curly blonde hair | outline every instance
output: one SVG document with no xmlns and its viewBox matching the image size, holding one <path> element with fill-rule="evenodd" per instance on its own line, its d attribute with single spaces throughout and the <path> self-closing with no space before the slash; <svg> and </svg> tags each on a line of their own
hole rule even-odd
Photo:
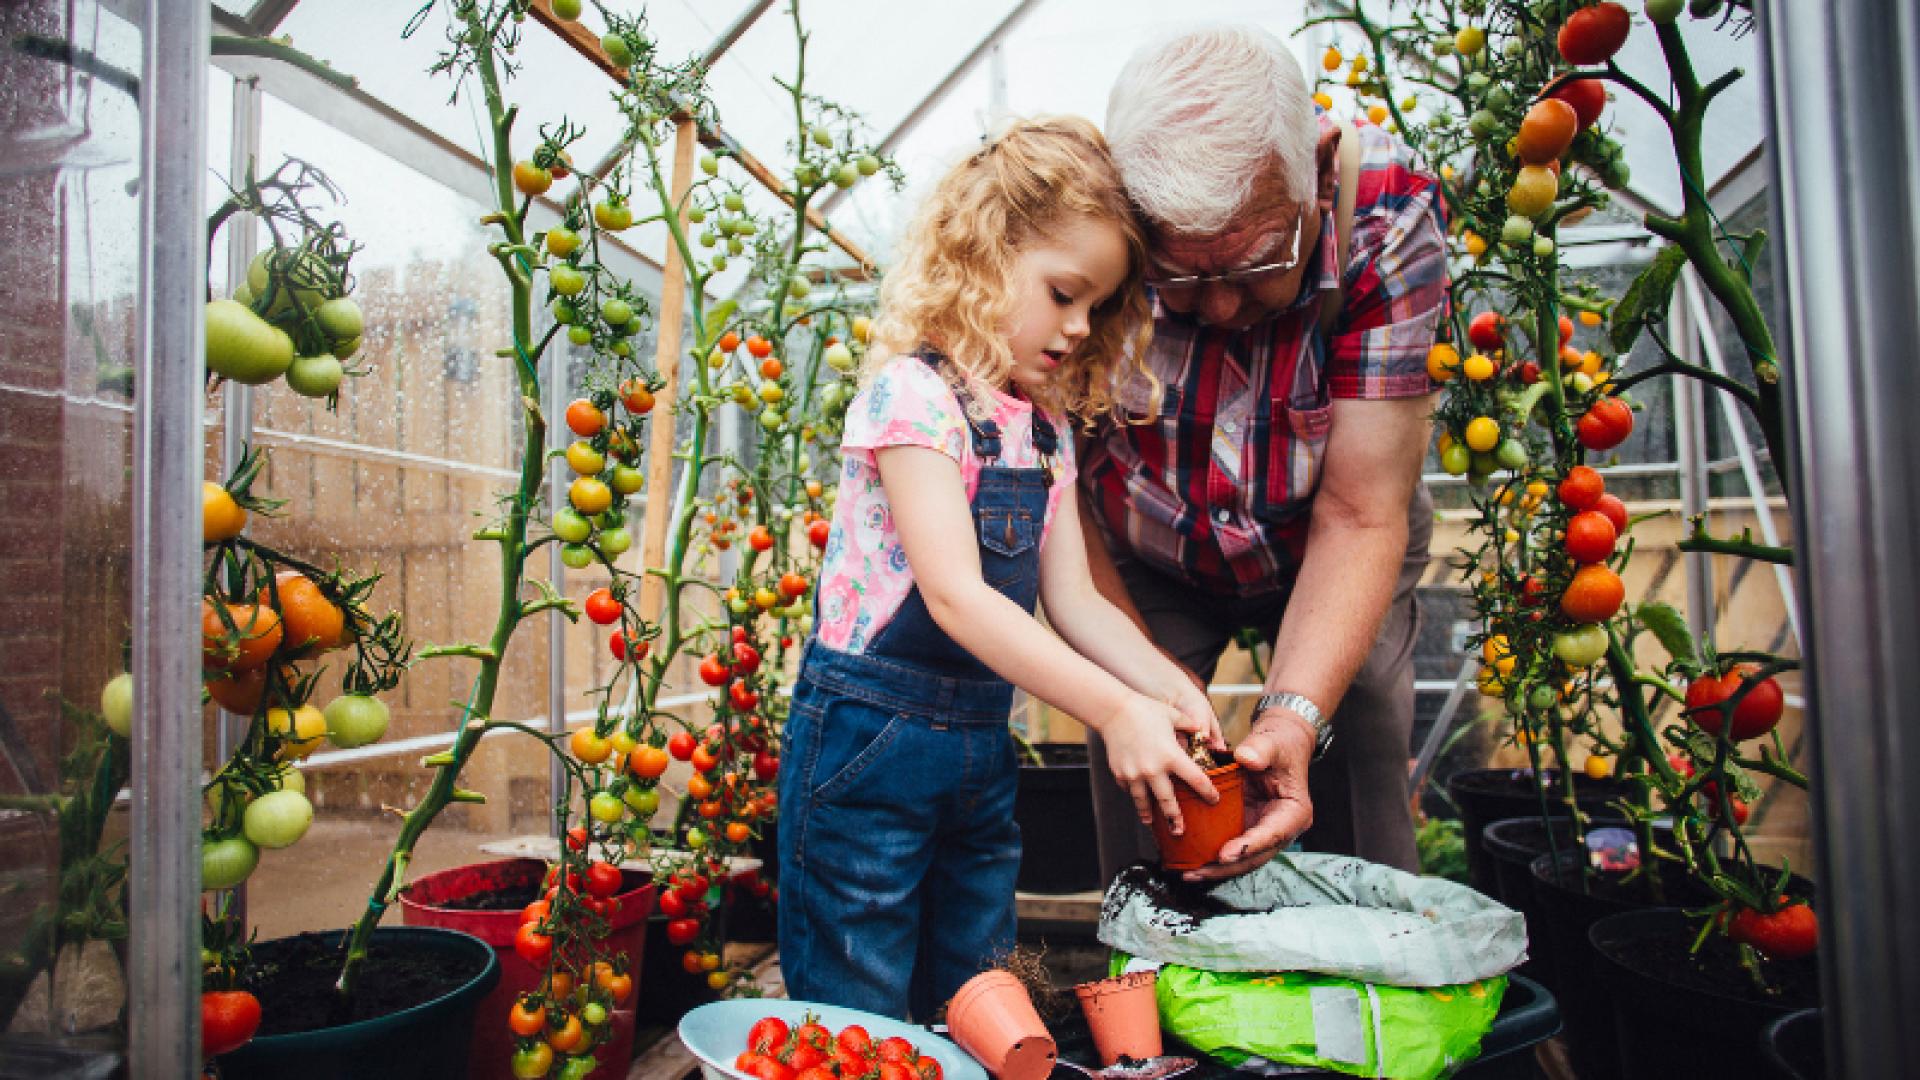
<svg viewBox="0 0 1920 1080">
<path fill-rule="evenodd" d="M 1125 363 L 1150 380 L 1143 358 L 1151 331 L 1151 313 L 1143 285 L 1147 256 L 1146 238 L 1101 132 L 1083 117 L 1061 116 L 1021 120 L 947 172 L 919 208 L 896 262 L 886 275 L 862 381 L 867 383 L 887 361 L 930 346 L 949 357 L 959 377 L 994 387 L 1006 386 L 1014 367 L 1007 339 L 1018 308 L 1014 275 L 1022 246 L 1075 218 L 1111 223 L 1122 233 L 1128 253 L 1128 271 L 1119 288 L 1091 312 L 1089 333 L 1058 368 L 1039 404 L 1090 421 L 1113 410 L 1115 381 Z"/>
</svg>

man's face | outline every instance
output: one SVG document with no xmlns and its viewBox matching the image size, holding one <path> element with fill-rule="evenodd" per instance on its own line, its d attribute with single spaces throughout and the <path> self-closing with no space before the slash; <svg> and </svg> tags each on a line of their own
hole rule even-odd
<svg viewBox="0 0 1920 1080">
<path fill-rule="evenodd" d="M 1256 185 L 1246 206 L 1223 231 L 1211 234 L 1175 234 L 1150 229 L 1151 279 L 1226 274 L 1277 263 L 1283 266 L 1223 281 L 1160 285 L 1155 289 L 1163 305 L 1178 313 L 1190 313 L 1204 323 L 1228 329 L 1244 329 L 1276 313 L 1296 299 L 1319 238 L 1321 215 L 1316 199 L 1296 200 L 1284 195 L 1276 169 Z M 1297 228 L 1298 248 L 1293 247 Z"/>
</svg>

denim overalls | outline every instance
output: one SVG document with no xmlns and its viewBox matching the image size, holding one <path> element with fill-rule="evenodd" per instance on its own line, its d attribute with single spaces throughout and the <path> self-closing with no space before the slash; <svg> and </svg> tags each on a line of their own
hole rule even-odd
<svg viewBox="0 0 1920 1080">
<path fill-rule="evenodd" d="M 856 655 L 808 642 L 785 730 L 779 783 L 781 892 L 778 945 L 789 996 L 926 1021 L 967 979 L 992 965 L 1015 944 L 1015 881 L 1022 849 L 1013 810 L 1019 768 L 1008 726 L 1014 688 L 954 641 L 935 622 L 917 585 L 864 652 Z M 968 416 L 973 452 L 983 465 L 972 504 L 983 579 L 1030 614 L 1036 609 L 1040 550 L 1052 469 L 1002 467 L 999 427 Z M 1059 449 L 1055 429 L 1036 409 L 1033 444 L 1044 462 Z M 956 388 L 963 410 L 971 404 L 964 389 Z"/>
</svg>

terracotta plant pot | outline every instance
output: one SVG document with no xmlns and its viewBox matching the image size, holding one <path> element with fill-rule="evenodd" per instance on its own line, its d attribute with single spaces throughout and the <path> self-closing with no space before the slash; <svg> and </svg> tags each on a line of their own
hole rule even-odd
<svg viewBox="0 0 1920 1080">
<path fill-rule="evenodd" d="M 1163 1047 L 1155 990 L 1158 973 L 1148 969 L 1075 986 L 1075 992 L 1087 1019 L 1100 1060 L 1104 1066 L 1114 1065 L 1123 1058 L 1142 1060 L 1162 1055 Z"/>
<path fill-rule="evenodd" d="M 1226 842 L 1245 832 L 1244 774 L 1236 761 L 1207 770 L 1206 774 L 1220 796 L 1219 801 L 1209 807 L 1196 792 L 1183 783 L 1175 784 L 1175 791 L 1184 826 L 1183 834 L 1176 837 L 1156 805 L 1152 825 L 1164 869 L 1180 871 L 1195 869 L 1213 863 Z"/>
<path fill-rule="evenodd" d="M 998 1080 L 1043 1080 L 1051 1074 L 1056 1056 L 1056 1044 L 1039 1017 L 1023 984 L 1009 972 L 996 969 L 979 974 L 961 987 L 947 1007 L 947 1022 L 953 1040 Z"/>
</svg>

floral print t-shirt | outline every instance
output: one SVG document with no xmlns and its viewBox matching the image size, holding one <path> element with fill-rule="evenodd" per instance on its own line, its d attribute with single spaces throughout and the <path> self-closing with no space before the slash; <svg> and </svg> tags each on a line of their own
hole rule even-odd
<svg viewBox="0 0 1920 1080">
<path fill-rule="evenodd" d="M 918 357 L 909 356 L 893 359 L 849 405 L 842 442 L 842 474 L 816 600 L 816 634 L 825 647 L 861 654 L 899 609 L 915 585 L 880 478 L 875 451 L 893 446 L 916 446 L 937 450 L 958 461 L 969 501 L 977 489 L 982 462 L 975 456 L 962 408 L 947 381 Z M 1026 468 L 1042 466 L 1032 438 L 1034 406 L 1026 400 L 994 390 L 989 398 L 976 392 L 1001 430 L 1001 466 Z M 1072 452 L 1072 432 L 1064 418 L 1050 415 L 1060 440 L 1042 535 L 1043 547 L 1060 499 L 1073 491 L 1076 473 Z"/>
</svg>

